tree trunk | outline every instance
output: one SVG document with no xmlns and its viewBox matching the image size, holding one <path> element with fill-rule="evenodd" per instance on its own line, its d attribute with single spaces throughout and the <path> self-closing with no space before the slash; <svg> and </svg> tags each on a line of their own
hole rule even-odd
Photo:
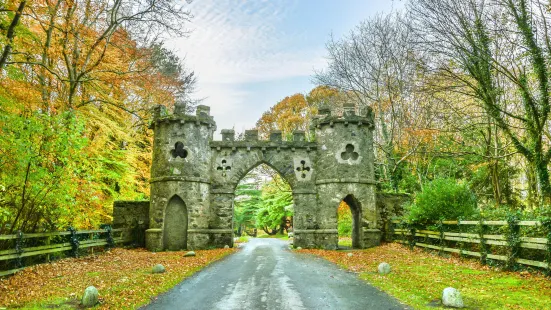
<svg viewBox="0 0 551 310">
<path fill-rule="evenodd" d="M 548 163 L 539 158 L 535 164 L 539 186 L 540 192 L 540 206 L 544 205 L 543 204 L 551 202 L 551 184 L 549 178 Z"/>
<path fill-rule="evenodd" d="M 0 70 L 4 67 L 11 52 L 12 48 L 13 40 L 15 36 L 15 29 L 17 26 L 19 22 L 21 16 L 26 4 L 26 1 L 22 1 L 19 6 L 11 23 L 8 29 L 6 37 L 7 39 L 7 43 L 2 54 L 0 58 Z"/>
</svg>

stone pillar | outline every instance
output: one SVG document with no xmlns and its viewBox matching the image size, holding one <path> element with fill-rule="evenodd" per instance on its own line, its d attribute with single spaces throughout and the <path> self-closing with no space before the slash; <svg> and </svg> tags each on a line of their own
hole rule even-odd
<svg viewBox="0 0 551 310">
<path fill-rule="evenodd" d="M 294 230 L 294 238 L 293 242 L 295 247 L 310 248 L 335 249 L 338 242 L 338 234 L 337 229 L 326 224 L 326 220 L 324 217 L 331 214 L 327 214 L 329 209 L 325 206 L 319 205 L 315 189 L 307 191 L 303 190 L 295 190 L 293 194 L 293 198 L 295 206 L 295 211 L 293 220 Z"/>
<path fill-rule="evenodd" d="M 224 189 L 215 189 L 211 190 L 210 212 L 208 230 L 203 232 L 209 239 L 209 245 L 218 248 L 222 248 L 226 245 L 233 247 L 233 202 L 235 194 L 233 188 L 226 188 Z"/>
</svg>

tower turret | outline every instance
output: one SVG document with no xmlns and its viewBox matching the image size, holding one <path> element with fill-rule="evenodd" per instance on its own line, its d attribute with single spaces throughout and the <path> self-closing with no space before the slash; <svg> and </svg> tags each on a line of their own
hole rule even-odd
<svg viewBox="0 0 551 310">
<path fill-rule="evenodd" d="M 217 126 L 210 114 L 210 107 L 199 105 L 196 110 L 196 115 L 185 114 L 186 106 L 177 103 L 172 114 L 167 112 L 163 105 L 155 108 L 153 121 L 151 127 L 154 131 L 153 154 L 151 170 L 151 185 L 150 228 L 146 233 L 146 247 L 151 250 L 178 250 L 188 248 L 192 248 L 196 240 L 187 237 L 188 229 L 204 228 L 208 225 L 205 217 L 188 217 L 193 213 L 208 213 L 208 201 L 205 197 L 208 193 L 210 181 L 209 177 L 211 157 L 209 143 Z"/>
<path fill-rule="evenodd" d="M 312 126 L 318 144 L 317 171 L 316 184 L 320 208 L 325 213 L 320 217 L 325 219 L 324 225 L 325 229 L 337 227 L 337 209 L 341 201 L 345 201 L 350 207 L 353 217 L 353 247 L 362 248 L 377 244 L 380 240 L 380 232 L 377 226 L 376 198 L 373 161 L 373 122 L 370 110 L 360 113 L 358 107 L 349 103 L 343 105 L 342 109 L 334 110 L 325 107 L 319 108 L 319 114 L 314 120 Z"/>
</svg>

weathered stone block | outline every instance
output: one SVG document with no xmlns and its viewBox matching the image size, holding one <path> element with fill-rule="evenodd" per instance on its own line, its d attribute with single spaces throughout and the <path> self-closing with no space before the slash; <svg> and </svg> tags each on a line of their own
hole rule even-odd
<svg viewBox="0 0 551 310">
<path fill-rule="evenodd" d="M 235 131 L 232 129 L 223 129 L 221 132 L 222 137 L 222 141 L 234 141 L 235 139 Z"/>
<path fill-rule="evenodd" d="M 198 105 L 196 109 L 196 114 L 197 116 L 206 117 L 210 116 L 210 107 L 205 105 Z"/>
<path fill-rule="evenodd" d="M 130 228 L 131 231 L 129 236 L 124 235 L 123 237 L 129 237 L 133 240 L 132 244 L 143 247 L 145 246 L 145 232 L 149 227 L 149 215 L 150 201 L 115 201 L 113 204 L 113 228 Z"/>
<path fill-rule="evenodd" d="M 343 114 L 345 117 L 354 116 L 355 116 L 355 104 L 351 102 L 347 102 L 343 104 Z"/>
<path fill-rule="evenodd" d="M 272 141 L 277 142 L 281 142 L 282 140 L 282 132 L 279 130 L 275 130 L 270 133 L 269 140 Z"/>
<path fill-rule="evenodd" d="M 258 130 L 254 129 L 252 130 L 246 130 L 245 133 L 245 140 L 248 141 L 257 141 L 258 139 Z"/>
<path fill-rule="evenodd" d="M 376 203 L 379 221 L 377 227 L 380 227 L 383 231 L 383 237 L 385 241 L 389 242 L 393 240 L 393 233 L 390 228 L 391 223 L 390 222 L 393 218 L 402 216 L 404 213 L 404 205 L 412 200 L 411 196 L 407 194 L 389 193 L 376 193 Z"/>
<path fill-rule="evenodd" d="M 147 230 L 146 231 L 146 248 L 151 251 L 157 252 L 163 250 L 162 233 L 163 233 L 162 229 L 149 229 Z"/>
<path fill-rule="evenodd" d="M 297 130 L 293 132 L 293 141 L 296 142 L 304 142 L 306 140 L 305 136 L 305 132 L 301 130 Z"/>
<path fill-rule="evenodd" d="M 382 231 L 378 229 L 365 229 L 364 227 L 363 236 L 363 248 L 367 248 L 374 247 L 380 245 L 382 237 Z"/>
</svg>

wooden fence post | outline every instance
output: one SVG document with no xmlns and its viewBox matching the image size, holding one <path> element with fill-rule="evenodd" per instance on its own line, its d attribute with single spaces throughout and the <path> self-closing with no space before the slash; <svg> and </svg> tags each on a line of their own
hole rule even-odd
<svg viewBox="0 0 551 310">
<path fill-rule="evenodd" d="M 445 245 L 444 232 L 445 232 L 444 225 L 442 219 L 440 219 L 437 228 L 438 226 L 439 236 L 439 244 L 440 248 L 438 254 L 439 255 L 441 256 L 443 253 L 443 249 Z"/>
<path fill-rule="evenodd" d="M 461 225 L 462 217 L 459 217 L 457 221 L 459 235 L 462 240 L 463 241 L 459 241 L 459 255 L 461 258 L 465 257 L 464 250 L 465 252 L 466 243 L 464 238 L 466 238 L 463 234 L 464 231 L 463 226 L 465 226 L 466 225 Z"/>
<path fill-rule="evenodd" d="M 22 230 L 18 230 L 16 235 L 17 235 L 15 247 L 16 252 L 17 256 L 16 262 L 16 268 L 21 268 L 23 264 L 22 265 L 22 261 L 21 254 L 24 252 L 23 247 L 24 249 L 23 233 L 20 231 Z"/>
<path fill-rule="evenodd" d="M 545 257 L 545 261 L 547 264 L 546 272 L 548 277 L 551 277 L 551 219 L 546 219 L 541 221 L 542 225 L 545 229 L 546 231 L 546 235 L 547 239 L 546 246 L 547 247 Z"/>
<path fill-rule="evenodd" d="M 386 236 L 386 241 L 388 242 L 392 242 L 394 241 L 395 225 L 392 220 L 388 220 L 386 224 L 387 225 Z"/>
<path fill-rule="evenodd" d="M 413 250 L 415 246 L 416 242 L 415 237 L 416 233 L 416 229 L 414 225 L 415 224 L 408 223 L 408 229 L 410 233 L 409 240 L 409 246 L 410 250 Z"/>
<path fill-rule="evenodd" d="M 78 257 L 78 251 L 80 244 L 76 232 L 77 232 L 75 228 L 71 227 L 69 227 L 68 230 L 69 230 L 71 234 L 69 236 L 69 241 L 71 245 L 72 249 L 71 250 L 71 255 L 74 257 Z"/>
<path fill-rule="evenodd" d="M 513 270 L 516 263 L 516 259 L 519 257 L 520 251 L 520 226 L 518 225 L 519 219 L 517 215 L 510 215 L 507 217 L 508 229 L 508 233 L 506 237 L 509 248 L 509 252 L 507 258 L 506 265 L 506 269 Z"/>
<path fill-rule="evenodd" d="M 480 257 L 480 262 L 483 266 L 487 264 L 487 259 L 488 247 L 484 235 L 487 234 L 488 228 L 488 226 L 484 224 L 484 220 L 481 218 L 479 222 L 479 232 L 478 230 L 480 241 L 479 245 Z"/>
<path fill-rule="evenodd" d="M 46 244 L 48 247 L 51 243 L 51 236 L 48 236 L 46 239 L 45 245 Z M 46 256 L 46 259 L 48 263 L 52 261 L 51 260 L 50 254 L 49 252 Z"/>
</svg>

